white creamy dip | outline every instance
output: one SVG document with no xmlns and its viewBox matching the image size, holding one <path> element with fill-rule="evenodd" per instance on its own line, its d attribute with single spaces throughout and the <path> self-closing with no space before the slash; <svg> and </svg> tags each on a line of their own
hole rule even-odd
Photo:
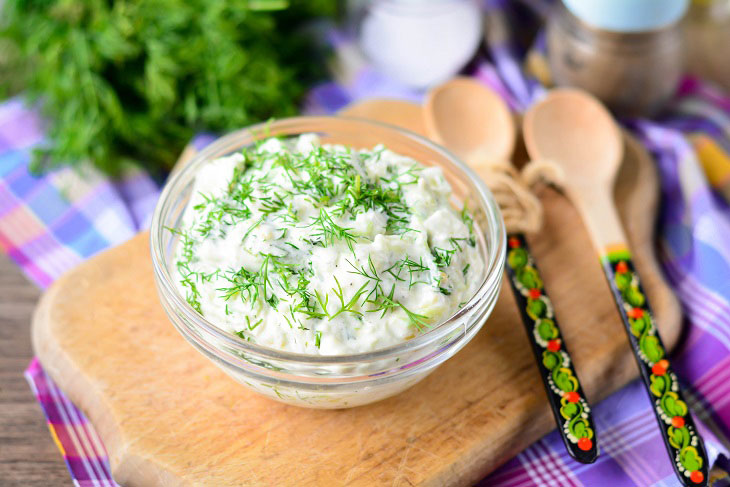
<svg viewBox="0 0 730 487">
<path fill-rule="evenodd" d="M 482 280 L 484 267 L 467 209 L 456 211 L 449 203 L 451 189 L 439 168 L 429 167 L 379 146 L 372 150 L 356 150 L 341 146 L 320 145 L 315 135 L 303 135 L 293 140 L 268 139 L 251 150 L 210 161 L 201 167 L 195 179 L 193 194 L 183 216 L 175 257 L 180 291 L 197 311 L 214 324 L 259 345 L 300 353 L 330 355 L 366 352 L 403 342 L 445 320 L 471 298 Z"/>
</svg>

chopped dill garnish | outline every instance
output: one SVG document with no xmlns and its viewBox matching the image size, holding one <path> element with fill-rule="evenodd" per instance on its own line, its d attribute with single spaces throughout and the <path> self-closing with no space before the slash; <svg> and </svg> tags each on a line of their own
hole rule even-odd
<svg viewBox="0 0 730 487">
<path fill-rule="evenodd" d="M 425 327 L 429 327 L 428 321 L 428 317 L 424 315 L 415 313 L 406 308 L 403 304 L 399 302 L 398 304 L 400 308 L 404 310 L 412 324 L 416 326 L 420 331 Z"/>
<path fill-rule="evenodd" d="M 345 302 L 344 293 L 338 279 L 335 275 L 334 277 L 336 284 L 336 288 L 331 289 L 340 302 L 340 309 L 328 318 L 330 321 L 342 313 L 345 312 L 351 313 L 357 315 L 362 315 L 362 313 L 355 308 L 360 298 L 365 292 L 367 287 L 367 283 L 362 285 L 351 298 L 349 301 Z"/>
<path fill-rule="evenodd" d="M 263 321 L 263 319 L 260 319 L 252 325 L 249 316 L 246 316 L 247 326 L 247 327 L 249 330 L 253 330 L 260 325 Z"/>
<path fill-rule="evenodd" d="M 476 247 L 476 239 L 474 233 L 474 222 L 469 212 L 466 202 L 463 207 L 460 215 L 463 222 L 467 227 L 469 232 L 469 238 L 468 242 L 471 247 Z"/>
<path fill-rule="evenodd" d="M 252 231 L 264 221 L 264 218 L 262 217 L 251 225 L 242 238 L 241 242 L 243 243 Z"/>
<path fill-rule="evenodd" d="M 322 347 L 323 323 L 338 320 L 332 327 L 349 327 L 339 335 L 351 337 L 361 326 L 372 326 L 371 312 L 381 319 L 389 316 L 421 332 L 439 318 L 412 308 L 411 292 L 439 293 L 433 298 L 459 300 L 468 286 L 466 277 L 472 261 L 461 255 L 476 244 L 473 219 L 466 206 L 452 213 L 456 225 L 464 224 L 458 235 L 434 235 L 434 229 L 425 223 L 434 208 L 414 206 L 429 189 L 420 183 L 425 167 L 387 158 L 384 146 L 368 151 L 328 148 L 317 145 L 301 153 L 282 140 L 285 150 L 277 150 L 276 143 L 260 142 L 242 151 L 237 160 L 229 160 L 230 178 L 221 188 L 195 193 L 191 217 L 181 229 L 171 229 L 179 241 L 175 264 L 186 300 L 200 315 L 214 298 L 224 309 L 228 321 L 237 320 L 238 336 L 247 341 L 255 340 L 267 317 L 258 313 L 270 313 L 288 333 L 303 333 L 300 343 Z M 209 255 L 219 241 L 221 251 L 234 252 L 235 265 L 212 268 L 197 252 L 203 241 L 213 244 L 204 251 Z M 381 233 L 384 238 L 398 237 L 399 247 L 390 247 L 384 255 L 364 253 Z M 237 316 L 238 301 L 251 308 L 251 315 Z M 438 204 L 448 205 L 442 194 L 429 196 Z"/>
<path fill-rule="evenodd" d="M 312 235 L 319 238 L 325 247 L 331 246 L 338 240 L 345 242 L 350 250 L 353 251 L 353 245 L 357 239 L 355 235 L 351 232 L 351 228 L 342 227 L 336 224 L 324 208 L 320 208 L 318 217 L 314 218 L 312 222 L 309 226 L 314 226 L 320 229 Z"/>
<path fill-rule="evenodd" d="M 320 348 L 321 342 L 322 331 L 316 331 L 315 334 L 315 344 L 316 348 Z"/>
</svg>

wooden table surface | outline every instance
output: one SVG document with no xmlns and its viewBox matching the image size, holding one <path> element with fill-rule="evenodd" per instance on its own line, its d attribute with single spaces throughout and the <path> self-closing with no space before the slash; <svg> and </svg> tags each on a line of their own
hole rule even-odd
<svg viewBox="0 0 730 487">
<path fill-rule="evenodd" d="M 0 484 L 4 487 L 63 486 L 72 484 L 61 455 L 53 443 L 40 408 L 22 374 L 32 357 L 29 328 L 31 315 L 40 292 L 6 256 L 0 254 Z"/>
</svg>

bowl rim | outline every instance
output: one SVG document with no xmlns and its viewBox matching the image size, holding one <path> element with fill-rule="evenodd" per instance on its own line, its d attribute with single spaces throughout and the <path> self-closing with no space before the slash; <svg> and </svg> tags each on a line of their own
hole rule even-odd
<svg viewBox="0 0 730 487">
<path fill-rule="evenodd" d="M 500 209 L 493 195 L 479 176 L 463 162 L 444 147 L 416 133 L 391 124 L 355 117 L 333 116 L 296 116 L 267 121 L 236 130 L 214 140 L 180 167 L 172 171 L 161 192 L 154 211 L 150 226 L 150 248 L 155 278 L 165 295 L 158 298 L 171 300 L 174 307 L 185 316 L 186 326 L 193 322 L 219 343 L 237 352 L 274 360 L 316 365 L 329 364 L 372 362 L 425 347 L 447 336 L 463 325 L 461 319 L 496 287 L 500 286 L 506 252 L 506 231 Z M 478 198 L 487 211 L 487 220 L 493 223 L 483 230 L 491 239 L 491 246 L 484 248 L 485 274 L 480 285 L 466 304 L 432 329 L 409 340 L 371 351 L 337 355 L 314 355 L 277 349 L 248 342 L 216 325 L 194 310 L 176 288 L 167 265 L 161 236 L 164 229 L 162 223 L 170 202 L 170 196 L 186 177 L 213 154 L 233 145 L 238 146 L 229 153 L 249 145 L 266 134 L 274 128 L 284 130 L 290 125 L 328 123 L 360 124 L 363 130 L 372 127 L 394 131 L 444 157 L 474 185 Z M 316 127 L 297 134 L 316 132 Z M 291 138 L 297 135 L 288 133 Z"/>
</svg>

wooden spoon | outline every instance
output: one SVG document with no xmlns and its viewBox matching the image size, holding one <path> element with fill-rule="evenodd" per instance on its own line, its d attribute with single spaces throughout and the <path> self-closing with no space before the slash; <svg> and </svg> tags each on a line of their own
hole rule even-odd
<svg viewBox="0 0 730 487">
<path fill-rule="evenodd" d="M 459 77 L 451 80 L 435 88 L 428 94 L 424 109 L 426 130 L 431 138 L 449 149 L 471 165 L 485 162 L 504 161 L 510 158 L 514 149 L 516 136 L 515 124 L 509 109 L 501 97 L 478 82 L 470 78 Z"/>
<path fill-rule="evenodd" d="M 529 155 L 533 158 L 550 160 L 562 166 L 565 174 L 564 190 L 580 212 L 598 253 L 606 276 L 616 301 L 668 451 L 676 473 L 683 485 L 708 485 L 708 461 L 705 448 L 679 387 L 677 377 L 671 369 L 650 308 L 631 259 L 624 233 L 612 199 L 613 185 L 622 160 L 623 144 L 620 132 L 610 113 L 591 95 L 576 89 L 562 89 L 550 92 L 547 97 L 533 106 L 526 114 L 523 123 L 524 138 Z"/>
<path fill-rule="evenodd" d="M 505 265 L 509 281 L 520 311 L 557 425 L 569 454 L 581 463 L 591 463 L 596 460 L 598 453 L 594 422 L 588 404 L 566 348 L 556 319 L 553 315 L 553 307 L 544 289 L 543 282 L 523 234 L 512 233 L 508 237 L 509 250 Z M 466 78 L 457 78 L 435 88 L 428 94 L 424 110 L 426 126 L 430 136 L 470 164 L 484 179 L 489 178 L 486 162 L 510 160 L 515 144 L 516 133 L 514 121 L 507 106 L 501 98 L 479 82 Z"/>
</svg>

